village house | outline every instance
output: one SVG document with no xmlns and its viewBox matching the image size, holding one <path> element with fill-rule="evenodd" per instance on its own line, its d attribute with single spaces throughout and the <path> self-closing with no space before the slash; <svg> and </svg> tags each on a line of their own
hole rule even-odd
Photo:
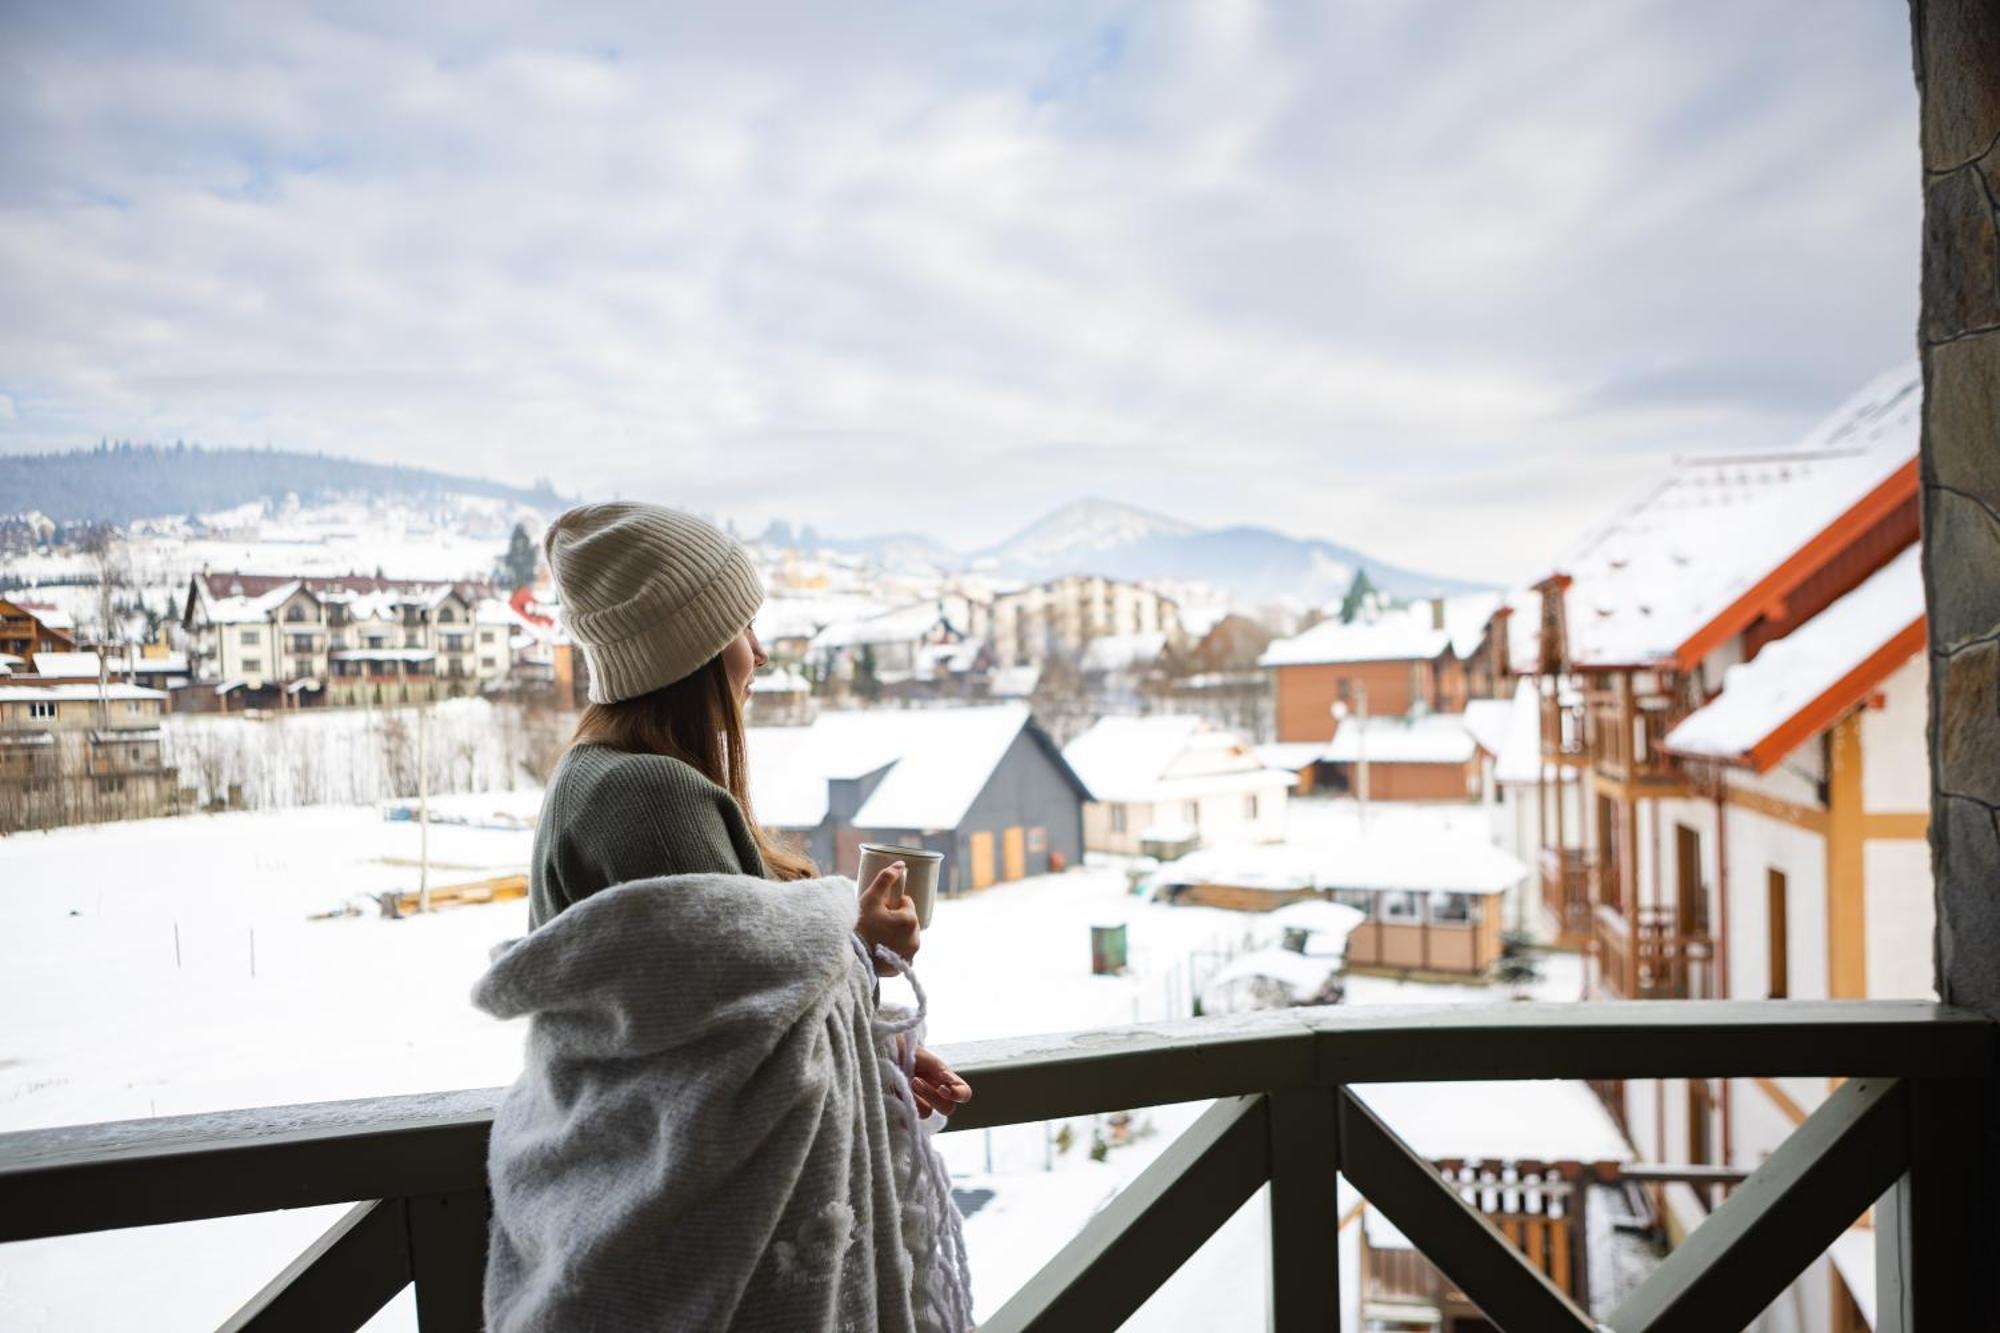
<svg viewBox="0 0 2000 1333">
<path fill-rule="evenodd" d="M 1512 905 L 1530 875 L 1527 865 L 1482 838 L 1440 833 L 1436 826 L 1399 819 L 1318 836 L 1295 835 L 1281 844 L 1205 848 L 1166 864 L 1150 879 L 1156 893 L 1168 902 L 1262 913 L 1300 902 L 1329 901 L 1358 909 L 1364 918 L 1348 938 L 1346 958 L 1351 967 L 1483 978 L 1502 954 L 1504 932 L 1512 925 Z"/>
<path fill-rule="evenodd" d="M 1297 635 L 1272 641 L 1258 661 L 1271 672 L 1276 698 L 1275 739 L 1280 742 L 1331 741 L 1336 733 L 1336 703 L 1351 716 L 1394 717 L 1417 711 L 1456 713 L 1468 697 L 1464 660 L 1478 650 L 1499 599 L 1489 594 L 1477 594 L 1382 610 L 1366 607 L 1350 622 L 1329 618 Z"/>
<path fill-rule="evenodd" d="M 1587 927 L 1592 993 L 1608 998 L 1930 998 L 1933 906 L 1927 835 L 1925 620 L 1917 559 L 1919 383 L 1914 366 L 1873 382 L 1792 448 L 1759 455 L 1681 460 L 1657 489 L 1590 538 L 1539 585 L 1543 901 L 1554 928 Z M 1652 1161 L 1753 1165 L 1828 1095 L 1824 1080 L 1744 1078 L 1625 1083 L 1608 1094 L 1638 1150 Z M 1873 1282 L 1873 1244 L 1865 1235 L 1834 1248 L 1838 1282 L 1820 1264 L 1787 1294 L 1801 1327 L 1837 1327 Z M 1683 1233 L 1715 1202 L 1710 1192 L 1679 1183 L 1661 1194 L 1670 1232 Z M 1583 809 L 1547 798 L 1564 768 L 1577 771 Z"/>
<path fill-rule="evenodd" d="M 176 770 L 163 763 L 160 722 L 166 701 L 164 693 L 121 682 L 68 679 L 15 671 L 0 678 L 0 832 L 169 815 L 178 812 L 180 795 Z M 68 663 L 50 662 L 51 666 L 66 670 Z"/>
<path fill-rule="evenodd" d="M 941 892 L 956 893 L 1078 865 L 1084 849 L 1083 808 L 1091 794 L 1023 704 L 826 712 L 804 727 L 753 727 L 749 733 L 753 807 L 760 821 L 794 838 L 827 871 L 853 874 L 863 842 L 890 842 L 942 852 Z"/>
<path fill-rule="evenodd" d="M 1104 635 L 1163 634 L 1168 644 L 1180 644 L 1182 634 L 1176 601 L 1144 585 L 1095 575 L 1076 574 L 995 594 L 991 606 L 991 635 L 996 660 L 1002 668 L 1022 664 L 1044 665 L 1051 657 L 1079 658 L 1090 641 Z"/>
<path fill-rule="evenodd" d="M 941 602 L 925 601 L 859 618 L 832 622 L 817 632 L 806 647 L 805 661 L 821 681 L 835 684 L 871 701 L 885 693 L 904 694 L 913 682 L 933 682 L 941 670 L 948 674 L 956 654 L 939 655 L 931 650 L 967 644 L 968 636 Z"/>
<path fill-rule="evenodd" d="M 1370 800 L 1403 801 L 1463 801 L 1479 799 L 1482 794 L 1482 768 L 1478 746 L 1463 714 L 1419 714 L 1404 716 L 1348 717 L 1319 757 L 1336 788 Z"/>
<path fill-rule="evenodd" d="M 1064 748 L 1064 757 L 1094 797 L 1085 807 L 1084 844 L 1088 850 L 1137 855 L 1147 833 L 1164 824 L 1188 828 L 1205 845 L 1278 842 L 1285 836 L 1288 795 L 1293 775 L 1265 767 L 1252 748 L 1239 737 L 1192 716 L 1156 715 L 1103 718 Z"/>
<path fill-rule="evenodd" d="M 37 653 L 73 651 L 76 647 L 74 622 L 69 614 L 49 605 L 0 598 L 0 654 L 24 660 Z"/>
</svg>

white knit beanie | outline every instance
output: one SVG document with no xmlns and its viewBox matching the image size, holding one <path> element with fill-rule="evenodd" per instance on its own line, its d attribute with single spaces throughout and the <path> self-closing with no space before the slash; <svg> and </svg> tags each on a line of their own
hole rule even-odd
<svg viewBox="0 0 2000 1333">
<path fill-rule="evenodd" d="M 593 703 L 609 703 L 643 694 L 689 676 L 721 652 L 752 620 L 764 597 L 760 577 L 742 545 L 704 520 L 657 505 L 615 501 L 580 505 L 562 514 L 544 534 L 543 544 L 561 600 L 561 617 L 571 637 L 583 647 L 590 676 L 588 698 Z"/>
</svg>

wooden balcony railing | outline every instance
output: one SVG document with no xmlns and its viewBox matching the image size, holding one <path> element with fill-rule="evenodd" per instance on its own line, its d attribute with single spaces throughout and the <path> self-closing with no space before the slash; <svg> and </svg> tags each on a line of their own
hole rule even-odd
<svg viewBox="0 0 2000 1333">
<path fill-rule="evenodd" d="M 1336 1172 L 1347 1178 L 1501 1329 L 1635 1333 L 1743 1328 L 1868 1207 L 1876 1206 L 1878 1330 L 1991 1328 L 1987 1174 L 1997 1028 L 1976 1015 L 1918 1002 L 1759 1002 L 1497 1006 L 1422 1010 L 1302 1009 L 980 1044 L 944 1052 L 978 1090 L 951 1127 L 960 1130 L 1203 1099 L 1216 1102 L 981 1327 L 985 1330 L 1099 1330 L 1118 1326 L 1261 1186 L 1269 1182 L 1271 1254 L 1267 1279 L 1273 1329 L 1338 1327 Z M 0 1242 L 362 1200 L 224 1326 L 236 1330 L 352 1330 L 412 1281 L 425 1333 L 478 1329 L 487 1219 L 485 1151 L 497 1089 L 171 1118 L 0 1135 Z M 1737 1077 L 1847 1075 L 1840 1088 L 1607 1318 L 1597 1324 L 1348 1089 L 1354 1083 L 1472 1079 Z"/>
<path fill-rule="evenodd" d="M 1539 857 L 1544 905 L 1566 934 L 1587 937 L 1591 930 L 1596 864 L 1583 849 L 1542 848 Z"/>
<path fill-rule="evenodd" d="M 1682 931 L 1674 913 L 1667 909 L 1640 908 L 1633 923 L 1608 904 L 1595 908 L 1595 946 L 1603 984 L 1617 997 L 1635 1000 L 1678 999 L 1706 999 L 1714 993 L 1714 945 L 1707 933 Z"/>
</svg>

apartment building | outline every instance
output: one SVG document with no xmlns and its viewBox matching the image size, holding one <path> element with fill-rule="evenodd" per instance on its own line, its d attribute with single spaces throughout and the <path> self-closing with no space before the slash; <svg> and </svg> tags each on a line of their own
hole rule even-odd
<svg viewBox="0 0 2000 1333">
<path fill-rule="evenodd" d="M 355 576 L 288 578 L 255 575 L 202 573 L 192 579 L 183 615 L 193 679 L 222 691 L 284 704 L 323 703 L 338 705 L 408 703 L 477 692 L 507 678 L 531 626 L 519 612 L 478 583 L 445 584 Z"/>
<path fill-rule="evenodd" d="M 1072 575 L 995 594 L 990 607 L 991 635 L 996 661 L 1002 667 L 1043 664 L 1053 656 L 1079 656 L 1091 640 L 1108 635 L 1164 634 L 1169 645 L 1178 647 L 1184 638 L 1176 601 L 1144 585 L 1093 575 Z"/>
<path fill-rule="evenodd" d="M 1542 582 L 1535 687 L 1542 711 L 1539 827 L 1546 924 L 1587 948 L 1591 992 L 1599 998 L 1931 998 L 1933 909 L 1927 830 L 1929 799 L 1924 602 L 1918 562 L 1917 445 L 1921 389 L 1914 366 L 1874 382 L 1792 448 L 1762 455 L 1681 460 L 1659 487 L 1591 537 Z M 1754 1167 L 1831 1092 L 1825 1080 L 1752 1078 L 1629 1081 L 1604 1090 L 1639 1154 L 1653 1163 Z M 1859 1228 L 1761 1319 L 1769 1333 L 1858 1326 L 1858 1301 L 1874 1291 L 1873 1240 Z M 1657 1204 L 1671 1236 L 1683 1235 L 1717 1203 L 1716 1186 L 1662 1185 Z M 1576 801 L 1551 795 L 1574 786 Z"/>
</svg>

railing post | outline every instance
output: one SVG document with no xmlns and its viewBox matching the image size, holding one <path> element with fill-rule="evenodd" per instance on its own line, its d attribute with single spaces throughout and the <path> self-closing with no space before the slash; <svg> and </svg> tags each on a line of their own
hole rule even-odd
<svg viewBox="0 0 2000 1333">
<path fill-rule="evenodd" d="M 487 1192 L 482 1189 L 415 1196 L 407 1200 L 411 1272 L 415 1282 L 418 1325 L 423 1333 L 479 1333 L 482 1326 L 482 1306 L 490 1208 Z"/>
<path fill-rule="evenodd" d="M 1993 1229 L 1985 1188 L 1991 1168 L 1990 1126 L 1992 1085 L 1986 1077 L 1911 1079 L 1907 1130 L 1908 1169 L 1876 1206 L 1877 1333 L 1917 1333 L 1921 1330 L 2000 1328 L 2000 1302 L 1996 1302 L 1989 1242 Z"/>
<path fill-rule="evenodd" d="M 1337 1086 L 1304 1087 L 1269 1094 L 1270 1160 L 1269 1214 L 1271 1245 L 1268 1312 L 1271 1330 L 1340 1328 L 1338 1171 L 1340 1166 Z"/>
</svg>

